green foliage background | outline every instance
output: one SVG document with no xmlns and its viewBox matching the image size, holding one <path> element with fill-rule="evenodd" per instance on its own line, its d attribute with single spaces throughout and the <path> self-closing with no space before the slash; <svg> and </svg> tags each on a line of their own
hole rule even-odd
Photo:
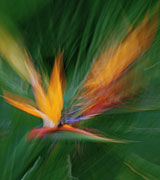
<svg viewBox="0 0 160 180">
<path fill-rule="evenodd" d="M 32 180 L 36 179 L 41 180 L 100 180 L 133 180 L 150 179 L 148 180 L 160 179 L 160 160 L 159 155 L 160 149 L 159 145 L 160 131 L 160 95 L 160 66 L 159 62 L 160 56 L 159 44 L 160 36 L 160 31 L 159 24 L 156 36 L 151 47 L 140 59 L 142 61 L 149 59 L 150 67 L 143 71 L 144 79 L 148 77 L 148 83 L 142 91 L 134 98 L 128 102 L 140 107 L 155 108 L 154 110 L 136 111 L 117 108 L 110 110 L 94 119 L 82 122 L 81 125 L 99 130 L 110 137 L 114 137 L 133 141 L 126 144 L 107 144 L 105 143 L 77 140 L 74 134 L 71 139 L 59 140 L 59 134 L 41 140 L 27 141 L 26 136 L 31 129 L 42 125 L 42 121 L 15 108 L 9 105 L 0 97 L 0 180 Z M 44 1 L 40 0 L 0 0 L 0 21 L 6 24 L 12 33 L 23 41 L 36 66 L 40 68 L 47 74 L 51 74 L 54 58 L 60 48 L 64 53 L 63 61 L 67 82 L 67 87 L 64 98 L 65 103 L 64 107 L 64 111 L 68 109 L 72 103 L 72 101 L 83 80 L 96 56 L 100 53 L 102 48 L 119 42 L 127 32 L 130 26 L 134 26 L 141 21 L 149 8 L 151 14 L 159 1 L 106 0 L 48 0 Z M 0 60 L 0 82 L 1 88 L 8 89 L 12 92 L 25 96 L 33 97 L 30 88 L 21 80 L 17 76 L 8 65 Z"/>
</svg>

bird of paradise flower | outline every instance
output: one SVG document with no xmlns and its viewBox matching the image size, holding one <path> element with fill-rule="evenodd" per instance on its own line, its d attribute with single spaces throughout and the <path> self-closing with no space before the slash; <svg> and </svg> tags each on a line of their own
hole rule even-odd
<svg viewBox="0 0 160 180">
<path fill-rule="evenodd" d="M 54 64 L 47 90 L 45 90 L 40 73 L 36 71 L 25 49 L 18 43 L 16 39 L 2 27 L 0 29 L 0 54 L 13 66 L 15 70 L 31 84 L 36 102 L 12 94 L 6 91 L 3 94 L 6 101 L 17 108 L 39 118 L 43 119 L 43 127 L 41 128 L 31 130 L 28 136 L 29 139 L 36 138 L 40 138 L 53 133 L 61 131 L 66 132 L 71 132 L 80 134 L 92 139 L 101 141 L 121 143 L 125 141 L 100 136 L 85 130 L 73 127 L 72 124 L 79 121 L 91 118 L 103 112 L 112 107 L 116 104 L 120 104 L 122 100 L 130 96 L 133 92 L 137 90 L 138 86 L 134 89 L 131 90 L 130 85 L 126 90 L 125 85 L 129 83 L 133 78 L 126 78 L 126 73 L 141 54 L 145 52 L 150 46 L 154 38 L 156 32 L 157 22 L 156 13 L 148 23 L 148 12 L 141 24 L 135 28 L 129 31 L 125 38 L 119 45 L 110 47 L 102 52 L 95 62 L 94 62 L 85 82 L 82 87 L 78 96 L 82 103 L 74 105 L 69 112 L 70 116 L 66 117 L 62 120 L 63 98 L 62 57 L 62 53 L 59 52 Z M 128 77 L 132 76 L 133 71 L 130 71 L 130 75 L 127 74 Z M 72 110 L 77 107 L 75 111 Z"/>
</svg>

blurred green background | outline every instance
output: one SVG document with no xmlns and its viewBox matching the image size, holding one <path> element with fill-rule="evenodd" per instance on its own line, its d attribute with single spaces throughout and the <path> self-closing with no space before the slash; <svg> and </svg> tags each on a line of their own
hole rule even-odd
<svg viewBox="0 0 160 180">
<path fill-rule="evenodd" d="M 159 72 L 160 68 L 160 48 L 159 44 L 160 40 L 160 25 L 158 25 L 158 29 L 154 40 L 149 50 L 140 57 L 141 61 L 149 60 L 149 65 L 143 68 L 143 78 L 148 80 L 147 84 L 136 96 L 126 102 L 137 107 L 147 108 L 144 110 L 128 110 L 120 108 L 112 109 L 103 114 L 98 116 L 91 120 L 80 122 L 84 126 L 96 129 L 109 136 L 134 141 L 127 144 L 112 144 L 92 142 L 74 139 L 70 140 L 58 140 L 58 135 L 39 140 L 27 141 L 26 136 L 31 129 L 42 125 L 42 120 L 27 114 L 11 106 L 4 101 L 2 97 L 0 99 L 0 180 L 54 180 L 142 180 L 156 180 L 160 179 L 160 160 L 159 155 L 160 149 L 159 145 L 160 131 L 160 76 Z M 110 0 L 48 0 L 44 1 L 40 0 L 0 0 L 0 18 L 1 24 L 4 24 L 14 36 L 18 37 L 24 44 L 36 66 L 40 68 L 45 74 L 50 74 L 54 63 L 54 59 L 60 49 L 64 52 L 63 61 L 64 69 L 67 81 L 67 88 L 64 97 L 64 112 L 69 108 L 77 91 L 81 86 L 82 81 L 89 70 L 94 59 L 100 52 L 102 46 L 109 47 L 111 44 L 120 42 L 123 38 L 131 26 L 134 26 L 142 20 L 148 9 L 151 15 L 159 2 L 154 1 Z M 8 64 L 1 59 L 0 62 L 0 83 L 1 89 L 6 89 L 22 96 L 32 97 L 31 88 L 22 80 L 17 75 Z"/>
</svg>

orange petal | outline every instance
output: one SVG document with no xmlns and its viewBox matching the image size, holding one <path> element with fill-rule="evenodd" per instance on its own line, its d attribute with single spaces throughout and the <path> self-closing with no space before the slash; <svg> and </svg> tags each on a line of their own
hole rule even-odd
<svg viewBox="0 0 160 180">
<path fill-rule="evenodd" d="M 89 74 L 88 79 L 84 85 L 84 87 L 91 91 L 93 91 L 98 88 L 102 88 L 102 86 L 108 86 L 113 82 L 118 79 L 133 62 L 137 60 L 137 59 L 143 52 L 149 48 L 155 35 L 157 28 L 157 19 L 156 15 L 154 15 L 150 23 L 148 23 L 148 12 L 147 15 L 139 26 L 130 32 L 128 34 L 125 38 L 119 45 L 118 47 L 114 46 L 106 50 L 102 53 L 94 64 Z"/>
<path fill-rule="evenodd" d="M 35 95 L 37 105 L 42 112 L 45 112 L 46 108 L 47 110 L 46 103 L 47 105 L 46 100 L 45 90 L 44 90 L 42 82 L 40 73 L 39 73 L 35 70 L 34 66 L 29 57 L 28 58 L 28 59 L 26 63 L 27 70 L 28 70 L 32 86 L 34 93 L 34 97 Z"/>
<path fill-rule="evenodd" d="M 28 113 L 34 116 L 41 118 L 41 116 L 38 110 L 34 107 L 34 103 L 31 101 L 27 99 L 16 96 L 11 94 L 7 92 L 4 92 L 4 97 L 7 102 L 12 105 L 19 109 Z"/>
<path fill-rule="evenodd" d="M 126 78 L 128 76 L 126 73 L 131 66 L 138 58 L 145 51 L 149 48 L 154 38 L 157 28 L 157 16 L 156 11 L 150 22 L 148 20 L 148 12 L 144 19 L 139 26 L 134 29 L 128 33 L 124 40 L 117 46 L 112 46 L 103 52 L 94 63 L 87 80 L 83 87 L 83 90 L 81 94 L 81 99 L 84 99 L 86 103 L 86 107 L 83 108 L 84 115 L 90 115 L 98 113 L 107 109 L 118 103 L 119 104 L 124 98 L 129 97 L 136 91 L 141 87 L 140 83 L 134 87 L 130 84 L 134 77 L 134 71 L 130 73 L 130 77 Z"/>
</svg>

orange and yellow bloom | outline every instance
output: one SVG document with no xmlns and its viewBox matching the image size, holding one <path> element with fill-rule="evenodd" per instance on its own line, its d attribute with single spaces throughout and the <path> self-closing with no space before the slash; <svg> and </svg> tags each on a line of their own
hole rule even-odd
<svg viewBox="0 0 160 180">
<path fill-rule="evenodd" d="M 143 52 L 144 52 L 149 48 L 154 37 L 155 36 L 157 23 L 156 16 L 153 17 L 150 23 L 148 23 L 148 13 L 141 24 L 136 28 L 131 30 L 120 44 L 113 46 L 108 49 L 103 51 L 94 63 L 86 81 L 83 86 L 81 92 L 80 90 L 79 98 L 82 102 L 82 104 L 77 117 L 62 119 L 62 110 L 64 105 L 63 100 L 63 94 L 62 63 L 62 53 L 59 52 L 56 58 L 47 89 L 44 87 L 41 75 L 34 67 L 25 49 L 8 33 L 1 27 L 0 31 L 4 38 L 0 37 L 0 53 L 5 57 L 18 73 L 20 75 L 26 79 L 31 85 L 34 93 L 35 101 L 16 96 L 5 91 L 4 92 L 4 99 L 10 104 L 34 116 L 41 118 L 43 121 L 43 127 L 38 129 L 33 129 L 29 134 L 28 138 L 41 137 L 57 131 L 67 131 L 77 133 L 100 140 L 112 142 L 123 142 L 123 141 L 102 137 L 96 135 L 92 133 L 68 125 L 83 119 L 87 119 L 99 114 L 115 105 L 120 104 L 121 101 L 132 94 L 138 87 L 125 89 L 125 85 L 132 79 L 124 77 L 126 72 Z M 132 76 L 133 71 L 131 71 Z"/>
</svg>

